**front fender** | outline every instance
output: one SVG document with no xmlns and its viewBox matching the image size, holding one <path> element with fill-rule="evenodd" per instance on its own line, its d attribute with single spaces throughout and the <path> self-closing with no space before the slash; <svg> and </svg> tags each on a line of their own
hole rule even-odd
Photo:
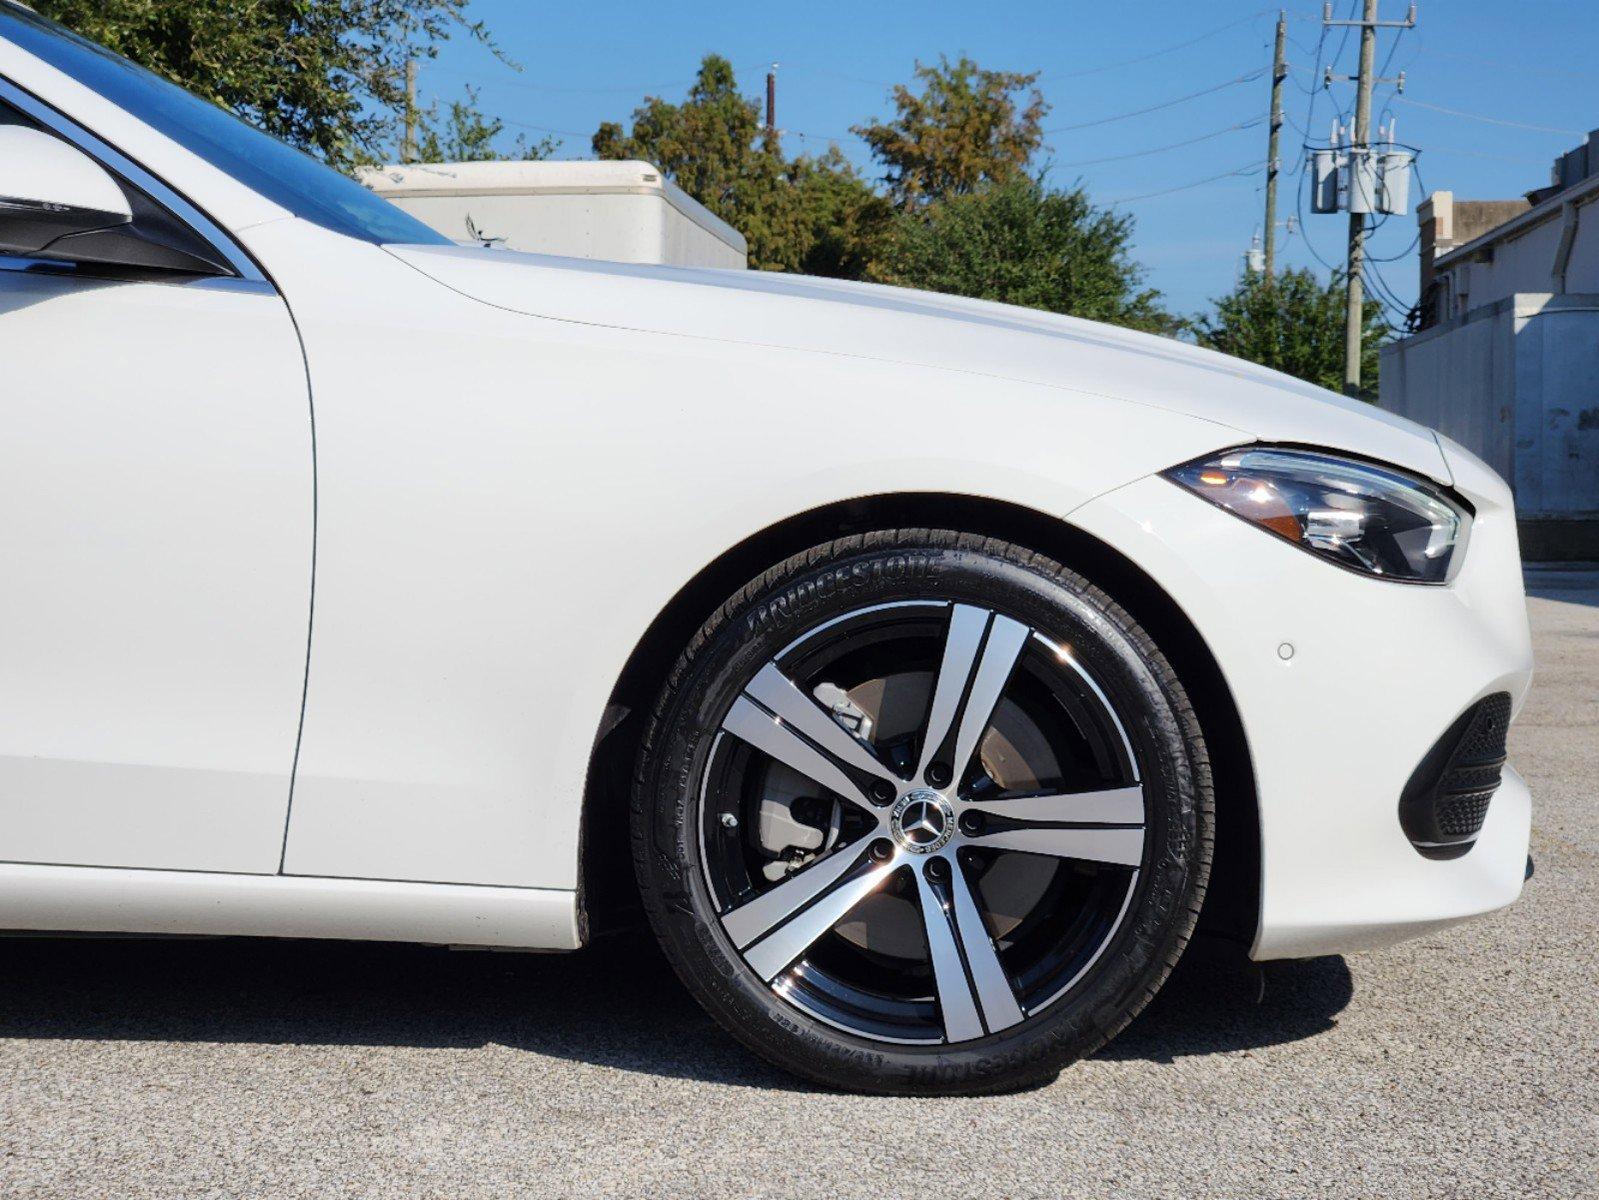
<svg viewBox="0 0 1599 1200">
<path fill-rule="evenodd" d="M 318 480 L 316 601 L 305 722 L 285 864 L 292 873 L 563 888 L 577 885 L 578 825 L 589 755 L 610 694 L 634 647 L 672 597 L 708 563 L 761 529 L 838 500 L 909 491 L 983 496 L 1057 516 L 1148 472 L 1241 440 L 1236 429 L 1104 397 L 956 371 L 534 317 L 468 299 L 381 251 L 292 220 L 250 230 L 250 244 L 283 290 L 302 333 L 314 392 Z"/>
<path fill-rule="evenodd" d="M 1074 525 L 1112 544 L 1139 565 L 1185 612 L 1212 649 L 1234 698 L 1252 757 L 1261 826 L 1261 912 L 1253 953 L 1256 958 L 1302 957 L 1386 945 L 1510 903 L 1520 892 L 1530 824 L 1526 790 L 1512 772 L 1494 800 L 1477 846 L 1463 858 L 1442 862 L 1425 859 L 1411 846 L 1398 821 L 1398 797 L 1420 760 L 1460 713 L 1482 696 L 1505 690 L 1518 705 L 1530 682 L 1531 648 L 1508 490 L 1472 476 L 1459 481 L 1477 511 L 1461 570 L 1449 586 L 1404 585 L 1338 569 L 1155 476 L 1100 496 L 1073 514 Z"/>
</svg>

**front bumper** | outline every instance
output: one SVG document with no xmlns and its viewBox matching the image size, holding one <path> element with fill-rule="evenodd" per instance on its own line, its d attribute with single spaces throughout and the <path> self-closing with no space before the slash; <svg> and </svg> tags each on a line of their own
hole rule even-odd
<svg viewBox="0 0 1599 1200">
<path fill-rule="evenodd" d="M 1400 826 L 1398 800 L 1421 759 L 1468 706 L 1495 692 L 1508 692 L 1518 710 L 1531 679 L 1531 649 L 1511 499 L 1502 481 L 1470 456 L 1449 454 L 1456 486 L 1477 511 L 1456 580 L 1444 587 L 1395 584 L 1337 569 L 1154 476 L 1098 498 L 1070 515 L 1070 522 L 1110 543 L 1137 562 L 1183 608 L 1209 646 L 1234 693 L 1255 771 L 1261 835 L 1261 906 L 1252 955 L 1259 959 L 1314 956 L 1391 944 L 1505 906 L 1518 898 L 1524 878 L 1530 831 L 1530 795 L 1518 774 L 1507 768 L 1473 849 L 1449 862 L 1422 857 Z"/>
</svg>

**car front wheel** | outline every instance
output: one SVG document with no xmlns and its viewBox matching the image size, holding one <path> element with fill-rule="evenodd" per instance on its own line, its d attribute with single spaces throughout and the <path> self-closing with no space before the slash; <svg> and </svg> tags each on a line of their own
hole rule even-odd
<svg viewBox="0 0 1599 1200">
<path fill-rule="evenodd" d="M 1210 864 L 1213 804 L 1205 747 L 1189 699 L 1150 635 L 1101 590 L 1059 564 L 1017 546 L 952 531 L 885 531 L 840 539 L 789 559 L 731 597 L 690 643 L 649 723 L 634 792 L 633 851 L 647 913 L 671 963 L 701 1004 L 745 1045 L 802 1077 L 853 1090 L 926 1094 L 996 1092 L 1040 1082 L 1110 1040 L 1152 996 L 1176 961 L 1194 925 Z"/>
</svg>

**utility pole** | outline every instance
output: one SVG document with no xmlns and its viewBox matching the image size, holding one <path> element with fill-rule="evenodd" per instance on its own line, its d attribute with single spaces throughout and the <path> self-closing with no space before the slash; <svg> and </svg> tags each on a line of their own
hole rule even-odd
<svg viewBox="0 0 1599 1200">
<path fill-rule="evenodd" d="M 1364 288 L 1363 283 L 1366 213 L 1354 211 L 1356 205 L 1352 204 L 1349 216 L 1347 266 L 1345 395 L 1356 396 L 1360 393 L 1364 319 Z M 1350 154 L 1352 182 L 1357 172 L 1368 169 L 1370 112 L 1373 81 L 1378 0 L 1364 0 L 1360 47 L 1355 118 Z"/>
<path fill-rule="evenodd" d="M 1378 0 L 1364 0 L 1362 17 L 1358 20 L 1333 20 L 1331 2 L 1324 4 L 1323 26 L 1359 26 L 1361 35 L 1358 74 L 1352 78 L 1357 85 L 1355 117 L 1348 150 L 1347 208 L 1349 212 L 1347 262 L 1345 394 L 1356 397 L 1360 394 L 1364 295 L 1364 257 L 1367 213 L 1374 211 L 1391 211 L 1379 194 L 1382 189 L 1370 146 L 1370 116 L 1373 85 L 1377 82 L 1396 82 L 1403 91 L 1404 73 L 1393 80 L 1374 80 L 1375 45 L 1378 28 L 1411 29 L 1416 24 L 1416 6 L 1411 4 L 1405 21 L 1382 21 L 1378 19 Z M 1336 79 L 1349 80 L 1347 76 L 1334 76 L 1331 65 L 1327 66 L 1325 79 L 1328 86 Z"/>
<path fill-rule="evenodd" d="M 775 115 L 776 91 L 776 74 L 779 64 L 773 62 L 766 77 L 766 99 L 765 118 L 766 132 L 768 139 L 774 139 L 777 133 Z"/>
<path fill-rule="evenodd" d="M 1279 137 L 1283 123 L 1282 86 L 1287 74 L 1285 58 L 1286 27 L 1286 12 L 1280 10 L 1276 28 L 1274 57 L 1271 78 L 1271 93 L 1267 165 L 1266 169 L 1263 273 L 1265 282 L 1270 285 L 1274 277 L 1276 240 L 1276 213 L 1279 169 Z"/>
<path fill-rule="evenodd" d="M 407 57 L 405 72 L 405 95 L 404 132 L 401 153 L 402 162 L 415 162 L 418 156 L 417 141 L 417 103 L 416 88 L 417 66 L 415 56 Z"/>
</svg>

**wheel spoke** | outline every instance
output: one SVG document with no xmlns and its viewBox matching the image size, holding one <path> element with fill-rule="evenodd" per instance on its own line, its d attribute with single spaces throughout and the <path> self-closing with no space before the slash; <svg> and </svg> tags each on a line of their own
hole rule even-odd
<svg viewBox="0 0 1599 1200">
<path fill-rule="evenodd" d="M 920 783 L 935 753 L 943 744 L 955 719 L 968 681 L 980 650 L 988 613 L 968 605 L 955 605 L 952 610 L 940 665 L 929 710 L 915 779 Z"/>
<path fill-rule="evenodd" d="M 849 732 L 773 664 L 767 664 L 756 676 L 746 690 L 749 695 L 830 754 L 852 767 L 886 780 L 897 788 L 903 783 L 864 743 Z"/>
<path fill-rule="evenodd" d="M 952 764 L 954 782 L 957 786 L 990 723 L 1002 692 L 1030 634 L 1026 625 L 996 614 L 962 714 Z"/>
<path fill-rule="evenodd" d="M 863 855 L 844 850 L 804 870 L 723 918 L 724 927 L 744 954 L 747 962 L 764 981 L 770 982 L 869 895 L 876 891 L 900 864 L 894 862 L 872 863 Z"/>
<path fill-rule="evenodd" d="M 961 954 L 954 923 L 953 905 L 939 895 L 919 870 L 917 880 L 926 937 L 932 965 L 939 1008 L 943 1019 L 947 1040 L 955 1042 L 982 1037 L 985 1031 Z"/>
<path fill-rule="evenodd" d="M 775 717 L 744 696 L 740 696 L 733 704 L 723 724 L 725 730 L 824 787 L 864 807 L 873 808 L 870 801 L 853 779 L 830 758 Z"/>
<path fill-rule="evenodd" d="M 1141 784 L 1129 787 L 1073 793 L 1058 793 L 974 801 L 972 805 L 993 814 L 1021 821 L 1078 822 L 1129 825 L 1143 824 L 1144 818 L 1143 790 Z"/>
<path fill-rule="evenodd" d="M 1070 827 L 1024 826 L 984 833 L 971 839 L 971 845 L 994 849 L 1008 850 L 1124 866 L 1138 866 L 1143 858 L 1143 827 Z"/>
<path fill-rule="evenodd" d="M 952 862 L 950 875 L 940 884 L 929 883 L 923 872 L 918 872 L 918 886 L 939 1004 L 949 1042 L 967 1040 L 1007 1028 L 1025 1019 L 1000 957 L 977 908 L 973 893 L 959 865 Z"/>
<path fill-rule="evenodd" d="M 955 863 L 951 881 L 956 917 L 968 968 L 981 1001 L 984 1021 L 990 1032 L 997 1032 L 1023 1020 L 1023 1015 L 1005 970 L 999 960 L 997 949 L 977 909 L 974 897 L 963 870 Z"/>
<path fill-rule="evenodd" d="M 958 785 L 981 738 L 988 727 L 1001 694 L 1030 632 L 1021 622 L 971 606 L 957 604 L 953 609 L 923 740 L 916 778 L 923 779 L 930 763 L 949 741 L 954 726 L 954 739 L 949 764 L 954 785 Z"/>
<path fill-rule="evenodd" d="M 742 949 L 763 936 L 785 920 L 827 892 L 859 861 L 860 854 L 845 848 L 815 862 L 748 902 L 723 916 L 724 928 L 737 947 Z"/>
</svg>

